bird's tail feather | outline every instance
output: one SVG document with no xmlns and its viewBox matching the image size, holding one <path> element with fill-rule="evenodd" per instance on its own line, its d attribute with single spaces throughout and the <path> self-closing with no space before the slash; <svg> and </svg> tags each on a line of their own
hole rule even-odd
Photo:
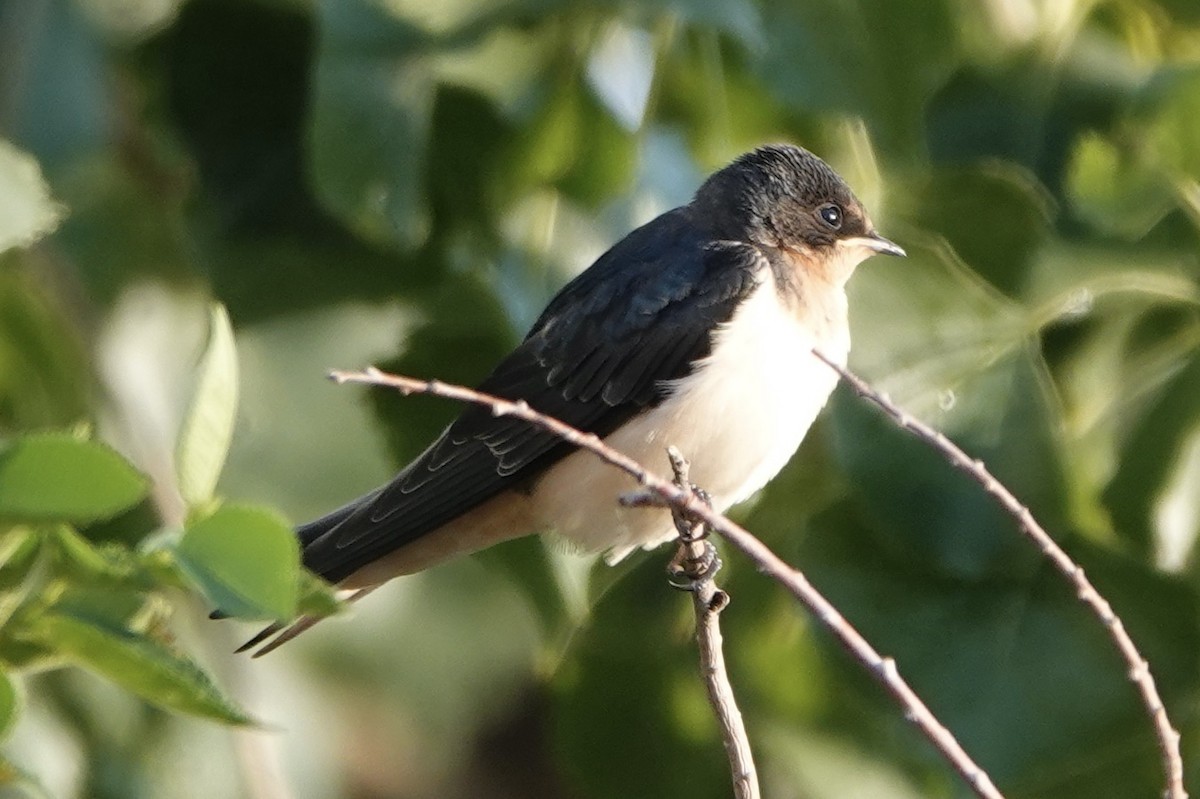
<svg viewBox="0 0 1200 799">
<path fill-rule="evenodd" d="M 234 651 L 239 654 L 258 647 L 250 657 L 258 658 L 276 649 L 309 629 L 327 617 L 306 615 L 288 624 L 277 622 L 270 624 Z M 380 586 L 374 585 L 355 590 L 342 601 L 353 603 L 364 597 Z"/>
</svg>

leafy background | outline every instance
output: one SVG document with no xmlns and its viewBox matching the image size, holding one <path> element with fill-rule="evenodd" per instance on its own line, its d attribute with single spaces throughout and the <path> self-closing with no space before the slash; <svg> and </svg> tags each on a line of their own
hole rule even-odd
<svg viewBox="0 0 1200 799">
<path fill-rule="evenodd" d="M 555 2 L 551 0 L 0 0 L 0 658 L 4 796 L 107 797 L 716 797 L 730 794 L 724 759 L 695 671 L 686 600 L 665 588 L 662 551 L 608 568 L 528 539 L 391 584 L 353 610 L 260 662 L 228 654 L 252 626 L 204 618 L 213 601 L 249 619 L 327 604 L 327 593 L 298 573 L 287 525 L 330 509 L 383 480 L 456 412 L 448 404 L 331 386 L 324 371 L 372 362 L 446 380 L 477 381 L 518 338 L 557 287 L 633 226 L 687 199 L 706 173 L 756 144 L 783 139 L 811 147 L 843 172 L 909 260 L 869 262 L 852 281 L 853 367 L 991 464 L 1089 571 L 1147 654 L 1183 739 L 1190 789 L 1200 793 L 1200 565 L 1200 7 L 1192 0 L 954 0 Z M 738 517 L 811 577 L 901 670 L 1010 797 L 1155 798 L 1162 788 L 1150 727 L 1103 632 L 979 490 L 841 391 L 794 462 Z M 871 681 L 773 587 L 732 556 L 723 577 L 735 600 L 724 616 L 731 664 L 770 797 L 956 797 L 968 794 Z"/>
</svg>

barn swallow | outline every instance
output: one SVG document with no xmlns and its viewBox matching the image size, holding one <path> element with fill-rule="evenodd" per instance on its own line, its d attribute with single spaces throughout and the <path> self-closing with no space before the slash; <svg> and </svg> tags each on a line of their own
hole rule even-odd
<svg viewBox="0 0 1200 799">
<path fill-rule="evenodd" d="M 902 248 L 876 232 L 865 209 L 839 175 L 817 156 L 795 145 L 773 145 L 749 152 L 707 178 L 687 205 L 668 211 L 627 235 L 557 293 L 522 342 L 479 386 L 479 390 L 515 400 L 604 439 L 611 446 L 644 464 L 659 463 L 668 444 L 677 446 L 691 461 L 691 479 L 708 493 L 720 513 L 762 488 L 791 458 L 836 384 L 836 374 L 810 353 L 814 346 L 844 365 L 850 345 L 845 286 L 858 263 L 875 254 L 904 256 Z M 638 547 L 651 548 L 677 535 L 667 510 L 623 508 L 616 498 L 636 488 L 633 479 L 524 421 L 469 406 L 427 449 L 385 485 L 297 530 L 305 567 L 333 583 L 363 594 L 391 578 L 530 533 L 553 533 L 583 552 L 605 552 L 612 563 Z M 264 653 L 312 623 L 302 619 L 256 654 Z M 275 624 L 242 648 L 251 648 L 283 627 Z"/>
</svg>

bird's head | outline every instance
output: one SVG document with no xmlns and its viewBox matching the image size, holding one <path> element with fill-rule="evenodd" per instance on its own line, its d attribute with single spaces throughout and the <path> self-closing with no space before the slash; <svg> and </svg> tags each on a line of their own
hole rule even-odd
<svg viewBox="0 0 1200 799">
<path fill-rule="evenodd" d="M 744 155 L 710 177 L 697 192 L 692 205 L 700 217 L 709 221 L 716 236 L 782 250 L 806 261 L 828 265 L 836 280 L 844 280 L 858 263 L 873 254 L 904 255 L 904 250 L 875 231 L 868 214 L 842 178 L 825 162 L 807 150 L 793 145 L 767 145 Z"/>
</svg>

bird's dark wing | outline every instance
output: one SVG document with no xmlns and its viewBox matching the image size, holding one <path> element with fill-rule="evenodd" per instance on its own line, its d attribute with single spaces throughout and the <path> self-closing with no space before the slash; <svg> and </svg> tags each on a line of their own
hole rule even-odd
<svg viewBox="0 0 1200 799">
<path fill-rule="evenodd" d="M 526 338 L 478 388 L 483 391 L 526 403 L 577 428 L 604 436 L 666 395 L 665 382 L 687 375 L 693 363 L 710 352 L 712 332 L 762 280 L 768 261 L 750 245 L 708 239 L 691 224 L 689 210 L 683 207 L 664 214 L 623 239 L 556 295 Z M 512 417 L 496 417 L 486 408 L 470 407 L 422 454 L 388 484 L 344 508 L 299 529 L 306 567 L 337 583 L 365 565 L 417 539 L 507 489 L 524 487 L 573 448 L 550 434 Z"/>
</svg>

